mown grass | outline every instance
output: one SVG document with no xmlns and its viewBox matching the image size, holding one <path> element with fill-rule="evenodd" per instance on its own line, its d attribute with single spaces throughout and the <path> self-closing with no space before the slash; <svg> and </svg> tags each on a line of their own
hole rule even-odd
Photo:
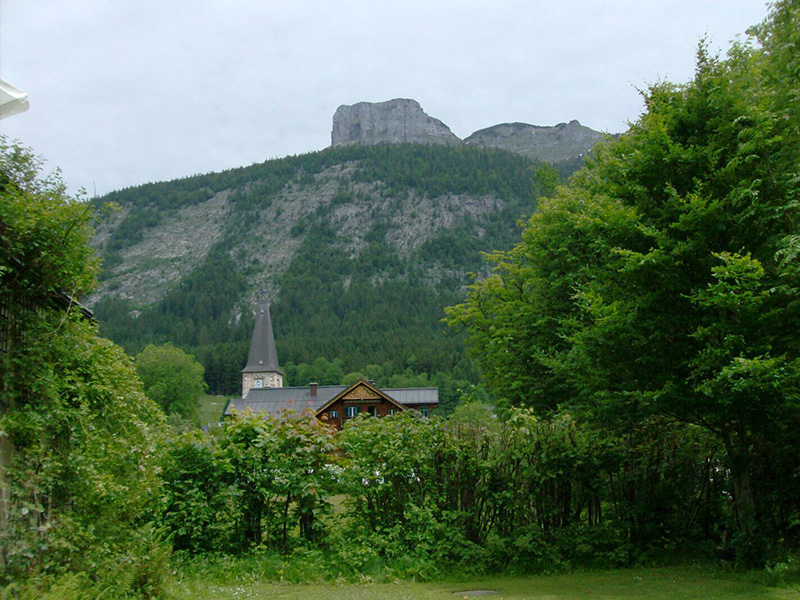
<svg viewBox="0 0 800 600">
<path fill-rule="evenodd" d="M 478 597 L 502 600 L 579 600 L 588 599 L 617 600 L 633 598 L 651 600 L 800 600 L 800 584 L 766 585 L 758 576 L 736 575 L 717 568 L 687 567 L 663 567 L 574 572 L 567 574 L 490 578 L 461 581 L 426 583 L 399 581 L 387 583 L 340 583 L 294 584 L 260 581 L 256 575 L 250 580 L 245 576 L 225 584 L 207 580 L 197 570 L 190 576 L 178 576 L 169 586 L 167 596 L 170 600 L 199 599 L 273 599 L 298 600 L 302 599 L 325 600 L 437 600 L 471 598 L 470 591 L 485 590 L 497 592 L 492 595 Z"/>
</svg>

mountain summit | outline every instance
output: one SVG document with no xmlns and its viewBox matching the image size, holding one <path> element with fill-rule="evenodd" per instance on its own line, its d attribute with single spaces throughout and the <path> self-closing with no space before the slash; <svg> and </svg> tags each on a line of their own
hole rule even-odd
<svg viewBox="0 0 800 600">
<path fill-rule="evenodd" d="M 486 128 L 473 133 L 464 140 L 464 145 L 492 148 L 501 148 L 530 158 L 552 162 L 570 159 L 584 154 L 604 138 L 603 134 L 582 125 L 576 119 L 566 123 L 561 123 L 554 126 L 538 126 L 525 123 L 505 123 Z"/>
<path fill-rule="evenodd" d="M 395 99 L 378 103 L 362 102 L 352 105 L 343 105 L 338 108 L 333 117 L 332 138 L 332 147 L 357 144 L 364 145 L 411 143 L 457 146 L 463 142 L 442 122 L 426 114 L 419 103 L 412 99 Z"/>
<path fill-rule="evenodd" d="M 503 149 L 537 160 L 556 162 L 583 156 L 597 143 L 605 139 L 603 134 L 581 124 L 576 120 L 551 126 L 540 126 L 523 123 L 502 123 L 475 132 L 462 141 L 441 121 L 426 114 L 419 103 L 412 99 L 395 99 L 380 103 L 362 102 L 356 104 L 340 106 L 334 114 L 331 138 L 333 147 L 356 145 L 368 146 L 386 144 L 416 143 L 425 145 L 472 146 Z"/>
</svg>

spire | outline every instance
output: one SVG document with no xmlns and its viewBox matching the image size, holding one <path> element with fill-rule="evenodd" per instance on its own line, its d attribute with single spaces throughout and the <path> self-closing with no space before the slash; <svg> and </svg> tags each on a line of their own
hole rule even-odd
<svg viewBox="0 0 800 600">
<path fill-rule="evenodd" d="M 261 300 L 258 305 L 255 323 L 251 340 L 247 364 L 241 373 L 264 373 L 273 372 L 284 375 L 279 366 L 273 332 L 268 301 Z"/>
</svg>

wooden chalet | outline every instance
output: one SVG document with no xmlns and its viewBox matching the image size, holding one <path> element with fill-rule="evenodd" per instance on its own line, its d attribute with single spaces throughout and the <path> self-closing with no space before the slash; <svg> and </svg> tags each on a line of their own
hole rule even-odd
<svg viewBox="0 0 800 600">
<path fill-rule="evenodd" d="M 292 410 L 298 414 L 308 409 L 312 410 L 318 418 L 341 429 L 346 421 L 363 414 L 379 417 L 389 416 L 404 410 L 415 410 L 425 417 L 429 417 L 438 406 L 438 388 L 378 388 L 373 382 L 361 380 L 351 385 L 319 385 L 315 383 L 300 387 L 283 387 L 283 373 L 279 368 L 268 304 L 261 302 L 258 308 L 247 364 L 242 371 L 242 398 L 230 401 L 225 411 L 225 416 L 248 410 L 276 415 Z"/>
</svg>

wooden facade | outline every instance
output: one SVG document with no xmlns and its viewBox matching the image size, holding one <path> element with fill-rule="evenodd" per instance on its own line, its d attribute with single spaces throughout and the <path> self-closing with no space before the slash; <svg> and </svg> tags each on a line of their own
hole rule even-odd
<svg viewBox="0 0 800 600">
<path fill-rule="evenodd" d="M 438 389 L 435 395 L 431 395 L 430 402 L 408 406 L 402 404 L 389 395 L 370 383 L 362 380 L 344 390 L 315 412 L 317 417 L 341 430 L 346 421 L 364 414 L 376 417 L 390 416 L 407 409 L 417 410 L 424 416 L 429 416 L 438 405 Z"/>
</svg>

